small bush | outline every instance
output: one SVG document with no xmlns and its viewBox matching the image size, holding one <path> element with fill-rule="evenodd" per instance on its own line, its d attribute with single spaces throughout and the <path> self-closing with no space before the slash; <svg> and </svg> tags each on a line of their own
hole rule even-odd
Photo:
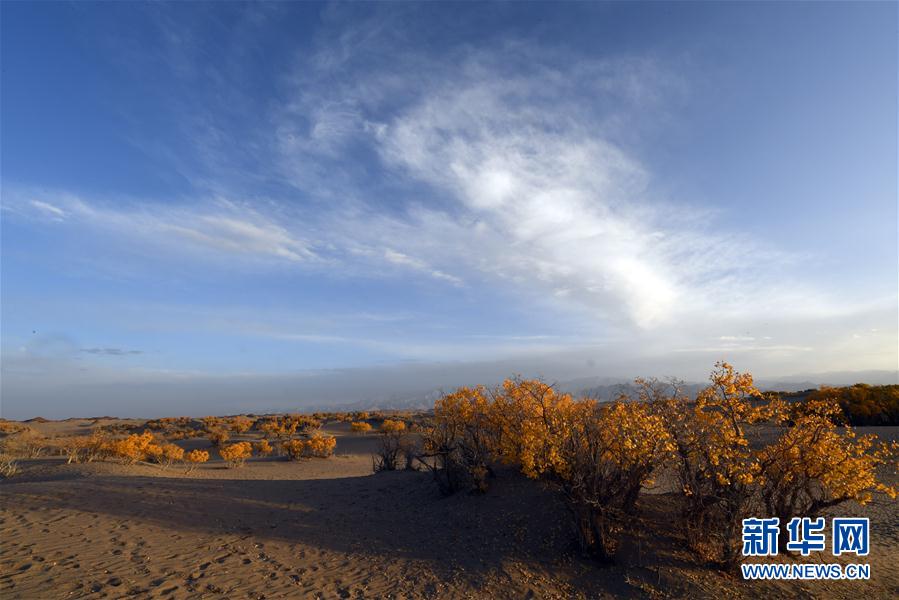
<svg viewBox="0 0 899 600">
<path fill-rule="evenodd" d="M 4 438 L 2 441 L 3 453 L 18 457 L 29 458 L 38 458 L 46 453 L 51 446 L 50 441 L 33 430 L 29 428 Z"/>
<path fill-rule="evenodd" d="M 317 429 L 321 426 L 321 422 L 315 418 L 303 415 L 283 415 L 285 416 L 267 417 L 256 421 L 253 427 L 267 437 L 275 438 L 281 441 L 281 446 L 288 441 L 297 433 L 307 432 Z"/>
<path fill-rule="evenodd" d="M 15 422 L 4 419 L 0 419 L 0 434 L 7 435 L 14 434 L 31 429 L 28 426 Z"/>
<path fill-rule="evenodd" d="M 325 458 L 331 456 L 336 445 L 336 439 L 332 436 L 325 435 L 320 433 L 316 433 L 306 440 L 296 439 L 284 442 L 283 447 L 290 460 L 299 460 L 312 457 Z"/>
<path fill-rule="evenodd" d="M 219 450 L 220 457 L 227 462 L 229 467 L 239 467 L 243 466 L 246 460 L 252 456 L 252 445 L 248 442 L 240 442 L 223 446 Z"/>
<path fill-rule="evenodd" d="M 61 454 L 67 458 L 67 464 L 77 463 L 81 462 L 82 449 L 84 448 L 86 439 L 80 436 L 70 436 L 72 437 L 60 438 L 54 441 L 57 452 Z"/>
<path fill-rule="evenodd" d="M 268 440 L 263 439 L 259 441 L 253 442 L 253 451 L 257 454 L 261 456 L 268 456 L 273 452 L 273 448 Z"/>
<path fill-rule="evenodd" d="M 246 417 L 242 416 L 238 416 L 231 419 L 228 425 L 232 432 L 237 433 L 244 433 L 250 429 L 253 425 L 254 421 Z"/>
<path fill-rule="evenodd" d="M 133 464 L 139 461 L 147 459 L 150 453 L 155 453 L 158 446 L 152 433 L 146 432 L 141 434 L 132 434 L 126 438 L 113 440 L 108 443 L 109 453 L 118 458 L 125 464 Z"/>
<path fill-rule="evenodd" d="M 153 443 L 146 446 L 145 457 L 147 461 L 158 463 L 156 464 L 161 464 L 163 459 L 163 448 L 161 444 Z"/>
<path fill-rule="evenodd" d="M 336 445 L 336 439 L 332 436 L 316 433 L 305 441 L 307 455 L 312 457 L 325 458 L 331 456 Z"/>
<path fill-rule="evenodd" d="M 185 453 L 183 449 L 175 444 L 168 443 L 161 445 L 161 451 L 156 460 L 161 464 L 164 469 L 172 465 L 174 462 L 183 460 Z"/>
<path fill-rule="evenodd" d="M 0 455 L 0 479 L 6 479 L 11 478 L 18 474 L 20 470 L 16 459 L 7 455 Z"/>
<path fill-rule="evenodd" d="M 432 462 L 422 461 L 425 466 L 430 469 L 442 494 L 449 495 L 461 490 L 484 492 L 487 488 L 487 478 L 490 472 L 489 464 L 490 456 L 490 424 L 488 420 L 488 400 L 486 391 L 483 387 L 463 388 L 438 400 L 435 404 L 433 425 L 423 432 L 423 458 L 432 459 Z M 411 467 L 411 452 L 407 451 L 407 468 Z"/>
<path fill-rule="evenodd" d="M 288 440 L 282 443 L 281 447 L 282 447 L 289 460 L 300 460 L 304 458 L 305 446 L 304 440 L 296 439 Z"/>
<path fill-rule="evenodd" d="M 200 464 L 207 462 L 210 457 L 209 452 L 201 450 L 193 450 L 184 454 L 184 459 L 187 464 L 186 474 L 189 474 Z"/>
<path fill-rule="evenodd" d="M 362 421 L 351 422 L 351 431 L 355 433 L 366 433 L 371 431 L 372 427 L 369 423 Z"/>
<path fill-rule="evenodd" d="M 214 429 L 209 431 L 208 438 L 214 447 L 222 447 L 222 445 L 230 439 L 230 435 L 227 430 L 221 429 Z"/>
<path fill-rule="evenodd" d="M 404 440 L 406 433 L 406 424 L 402 421 L 386 419 L 382 422 L 379 431 L 379 448 L 373 460 L 373 469 L 375 472 L 384 471 L 392 471 L 397 469 L 399 464 L 399 459 L 402 453 Z"/>
<path fill-rule="evenodd" d="M 759 401 L 761 395 L 754 386 L 751 374 L 736 372 L 731 365 L 721 362 L 710 375 L 711 385 L 699 392 L 694 404 L 675 393 L 661 403 L 660 410 L 673 443 L 675 468 L 685 500 L 682 521 L 686 542 L 702 557 L 726 569 L 733 568 L 740 559 L 740 524 L 743 519 L 754 515 L 756 491 L 761 469 L 757 457 L 750 447 L 745 431 L 746 424 L 770 419 L 783 407 L 779 402 L 765 403 Z"/>
<path fill-rule="evenodd" d="M 898 490 L 877 480 L 877 469 L 882 465 L 895 466 L 899 443 L 878 443 L 874 435 L 857 436 L 850 426 L 841 433 L 834 422 L 842 417 L 838 391 L 832 395 L 810 398 L 803 412 L 777 441 L 761 450 L 758 457 L 761 472 L 759 492 L 767 515 L 779 517 L 782 525 L 797 517 L 818 518 L 822 510 L 853 500 L 862 505 L 867 504 L 875 491 L 883 492 L 895 500 Z M 779 538 L 781 550 L 786 551 L 787 536 L 785 531 Z"/>
</svg>

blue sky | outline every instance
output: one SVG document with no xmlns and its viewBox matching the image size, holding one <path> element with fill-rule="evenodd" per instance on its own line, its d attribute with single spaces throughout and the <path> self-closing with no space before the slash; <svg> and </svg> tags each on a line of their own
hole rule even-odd
<svg viewBox="0 0 899 600">
<path fill-rule="evenodd" d="M 720 357 L 768 377 L 839 370 L 897 369 L 897 6 L 891 3 L 403 4 L 177 4 L 3 3 L 2 10 L 2 332 L 4 416 L 252 410 L 327 399 L 335 402 L 520 374 L 550 377 L 664 375 L 698 378 Z"/>
</svg>

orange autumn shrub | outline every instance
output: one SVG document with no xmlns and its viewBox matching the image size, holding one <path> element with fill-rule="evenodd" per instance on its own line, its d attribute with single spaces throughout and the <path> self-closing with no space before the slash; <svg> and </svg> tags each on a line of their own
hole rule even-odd
<svg viewBox="0 0 899 600">
<path fill-rule="evenodd" d="M 665 420 L 667 430 L 673 441 L 676 473 L 685 499 L 682 521 L 686 540 L 701 556 L 726 568 L 732 567 L 740 560 L 740 529 L 742 519 L 754 516 L 761 465 L 756 454 L 750 447 L 745 431 L 748 424 L 779 418 L 783 408 L 778 401 L 764 402 L 749 373 L 738 373 L 731 365 L 720 361 L 710 376 L 710 385 L 701 391 L 692 405 L 687 398 L 674 394 L 662 401 L 659 409 Z"/>
<path fill-rule="evenodd" d="M 323 434 L 316 432 L 310 438 L 305 441 L 306 447 L 306 452 L 308 456 L 322 458 L 326 458 L 332 455 L 336 444 L 336 438 L 332 436 Z"/>
<path fill-rule="evenodd" d="M 617 548 L 618 537 L 635 509 L 640 490 L 652 482 L 652 475 L 673 449 L 673 443 L 665 428 L 664 420 L 647 404 L 621 399 L 601 406 L 592 400 L 580 400 L 566 407 L 568 413 L 565 417 L 569 428 L 564 433 L 551 463 L 551 478 L 563 492 L 574 517 L 580 547 L 586 553 L 602 561 L 611 561 Z"/>
<path fill-rule="evenodd" d="M 242 467 L 246 460 L 252 456 L 252 445 L 248 442 L 239 442 L 237 443 L 222 446 L 219 450 L 220 457 L 227 462 L 229 467 Z"/>
<path fill-rule="evenodd" d="M 737 372 L 727 363 L 717 363 L 707 387 L 692 401 L 677 390 L 668 391 L 651 382 L 641 381 L 639 402 L 623 398 L 606 405 L 562 394 L 541 381 L 509 379 L 496 389 L 462 388 L 436 402 L 432 422 L 423 430 L 425 466 L 433 470 L 443 492 L 481 489 L 492 460 L 517 466 L 526 476 L 554 484 L 562 491 L 574 518 L 581 549 L 600 560 L 611 560 L 627 515 L 635 511 L 641 489 L 650 484 L 659 467 L 671 464 L 684 497 L 682 520 L 686 539 L 702 556 L 728 568 L 740 560 L 740 519 L 754 515 L 779 516 L 784 524 L 793 516 L 813 516 L 823 509 L 850 500 L 866 503 L 876 491 L 894 496 L 898 490 L 879 481 L 876 469 L 895 465 L 899 444 L 877 444 L 872 436 L 858 436 L 850 429 L 840 430 L 834 423 L 835 402 L 806 406 L 776 441 L 753 450 L 746 435 L 749 424 L 783 422 L 788 411 L 777 395 L 762 396 L 754 386 L 751 375 Z M 397 435 L 393 425 L 387 425 L 382 436 Z"/>
<path fill-rule="evenodd" d="M 284 440 L 289 439 L 296 430 L 290 430 L 280 418 L 274 417 L 270 417 L 258 420 L 253 427 L 265 436 Z"/>
<path fill-rule="evenodd" d="M 362 421 L 351 422 L 351 431 L 355 433 L 366 433 L 372 430 L 372 427 L 369 423 Z"/>
<path fill-rule="evenodd" d="M 195 469 L 197 465 L 207 462 L 210 457 L 209 452 L 201 450 L 193 450 L 184 454 L 184 460 L 187 464 L 186 474 L 189 474 Z"/>
<path fill-rule="evenodd" d="M 451 394 L 446 395 L 435 403 L 433 424 L 423 431 L 423 457 L 432 461 L 421 461 L 432 473 L 440 491 L 446 495 L 464 489 L 481 492 L 486 491 L 494 435 L 490 412 L 490 402 L 486 389 L 482 387 L 470 388 L 463 387 Z"/>
<path fill-rule="evenodd" d="M 301 460 L 305 455 L 305 441 L 298 439 L 292 439 L 286 441 L 281 444 L 282 449 L 287 456 L 289 460 Z"/>
<path fill-rule="evenodd" d="M 898 488 L 879 482 L 877 471 L 882 466 L 891 466 L 895 472 L 899 443 L 877 443 L 875 434 L 858 436 L 850 426 L 840 431 L 834 423 L 843 415 L 837 390 L 831 396 L 823 394 L 810 399 L 800 415 L 779 439 L 761 450 L 758 454 L 760 469 L 759 485 L 762 502 L 767 515 L 779 517 L 781 524 L 785 524 L 795 517 L 817 518 L 823 510 L 852 500 L 864 505 L 871 501 L 874 492 L 882 492 L 895 500 Z M 784 550 L 788 535 L 781 535 L 779 539 Z"/>
<path fill-rule="evenodd" d="M 221 418 L 214 416 L 201 417 L 200 421 L 202 424 L 204 430 L 210 431 L 221 428 L 223 424 L 223 420 Z"/>
<path fill-rule="evenodd" d="M 147 445 L 145 452 L 145 459 L 154 462 L 161 464 L 163 457 L 163 448 L 161 444 L 154 443 Z"/>
<path fill-rule="evenodd" d="M 570 430 L 575 401 L 570 395 L 557 392 L 553 387 L 539 380 L 506 380 L 499 389 L 494 392 L 489 421 L 492 427 L 493 450 L 497 458 L 503 462 L 518 465 L 524 474 L 531 477 L 564 469 L 563 459 L 560 453 L 565 434 Z"/>
<path fill-rule="evenodd" d="M 439 424 L 454 415 L 462 435 L 463 456 L 476 457 L 474 473 L 484 472 L 489 458 L 518 466 L 526 476 L 555 484 L 563 493 L 571 512 L 582 551 L 603 561 L 611 560 L 617 545 L 617 534 L 622 530 L 626 515 L 634 511 L 640 489 L 651 481 L 652 474 L 673 448 L 661 418 L 646 404 L 620 400 L 603 406 L 590 399 L 575 399 L 538 380 L 506 380 L 501 387 L 488 394 L 483 388 L 458 392 L 443 399 L 435 408 L 435 421 Z"/>
<path fill-rule="evenodd" d="M 285 415 L 281 416 L 267 417 L 257 421 L 254 426 L 259 431 L 263 433 L 266 437 L 272 437 L 280 440 L 282 444 L 291 438 L 294 434 L 311 431 L 317 429 L 321 426 L 321 421 L 312 417 L 304 415 Z"/>
<path fill-rule="evenodd" d="M 233 433 L 244 433 L 252 427 L 254 422 L 253 420 L 243 416 L 233 417 L 229 422 L 228 426 Z"/>
<path fill-rule="evenodd" d="M 405 432 L 406 428 L 405 422 L 397 420 L 384 419 L 379 429 L 383 433 L 391 434 Z"/>
<path fill-rule="evenodd" d="M 264 440 L 257 441 L 252 444 L 254 452 L 262 456 L 268 456 L 273 452 L 273 448 L 268 440 L 262 439 Z"/>
<path fill-rule="evenodd" d="M 183 460 L 185 452 L 182 448 L 175 444 L 171 443 L 161 444 L 161 451 L 156 459 L 162 466 L 165 469 L 172 465 L 174 462 Z"/>
<path fill-rule="evenodd" d="M 230 435 L 227 430 L 221 429 L 213 429 L 208 431 L 208 438 L 213 446 L 220 447 L 226 442 L 230 439 Z"/>
<path fill-rule="evenodd" d="M 316 432 L 312 436 L 305 440 L 299 439 L 294 439 L 283 443 L 283 448 L 285 452 L 290 460 L 299 460 L 312 457 L 325 458 L 331 456 L 336 445 L 336 438 Z"/>
<path fill-rule="evenodd" d="M 21 423 L 10 421 L 6 419 L 0 419 L 0 434 L 7 435 L 13 434 L 30 429 L 29 427 Z"/>
<path fill-rule="evenodd" d="M 109 444 L 109 451 L 111 455 L 116 457 L 125 464 L 133 464 L 139 461 L 147 459 L 149 450 L 151 446 L 157 446 L 153 434 L 149 432 L 145 432 L 141 434 L 132 434 L 126 438 L 113 440 Z"/>
<path fill-rule="evenodd" d="M 730 569 L 741 560 L 739 527 L 743 517 L 768 515 L 780 517 L 782 528 L 795 516 L 816 517 L 822 510 L 850 501 L 865 503 L 878 491 L 895 498 L 897 489 L 879 481 L 877 471 L 882 466 L 895 467 L 899 444 L 876 443 L 874 436 L 859 436 L 849 427 L 837 428 L 841 410 L 836 396 L 814 395 L 800 410 L 788 410 L 778 394 L 761 395 L 754 386 L 751 375 L 738 373 L 728 363 L 718 363 L 710 378 L 711 384 L 699 393 L 694 405 L 676 393 L 658 403 L 674 444 L 674 464 L 685 499 L 683 521 L 686 539 L 702 556 Z M 757 449 L 751 447 L 746 435 L 746 425 L 764 421 L 787 424 L 775 441 Z M 789 535 L 784 531 L 778 538 L 784 547 Z"/>
</svg>

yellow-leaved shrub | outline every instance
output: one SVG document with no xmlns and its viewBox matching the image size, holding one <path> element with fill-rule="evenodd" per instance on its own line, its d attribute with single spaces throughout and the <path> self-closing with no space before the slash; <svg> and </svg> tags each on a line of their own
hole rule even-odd
<svg viewBox="0 0 899 600">
<path fill-rule="evenodd" d="M 253 451 L 257 454 L 261 456 L 268 456 L 273 452 L 273 448 L 268 440 L 264 439 L 259 441 L 253 442 Z"/>
<path fill-rule="evenodd" d="M 290 460 L 298 460 L 315 457 L 320 458 L 326 458 L 332 455 L 336 444 L 336 439 L 332 436 L 316 432 L 307 439 L 295 439 L 289 440 L 283 443 L 283 448 L 285 452 Z"/>
<path fill-rule="evenodd" d="M 840 410 L 835 399 L 821 401 L 822 393 L 806 406 L 789 412 L 778 395 L 761 395 L 750 376 L 723 362 L 716 364 L 708 384 L 692 401 L 674 387 L 638 379 L 639 399 L 623 397 L 609 404 L 571 397 L 538 380 L 509 379 L 496 389 L 462 388 L 436 401 L 430 426 L 423 431 L 424 451 L 420 462 L 433 471 L 440 490 L 448 494 L 458 490 L 484 491 L 494 461 L 517 466 L 525 476 L 554 483 L 562 492 L 574 517 L 581 549 L 602 560 L 612 559 L 625 515 L 635 512 L 640 493 L 661 466 L 672 466 L 682 496 L 681 523 L 686 541 L 705 558 L 728 568 L 740 560 L 741 519 L 751 516 L 778 516 L 784 525 L 794 516 L 815 516 L 823 509 L 851 500 L 865 504 L 876 491 L 895 497 L 897 490 L 878 481 L 877 468 L 894 464 L 899 446 L 876 443 L 874 436 L 857 436 L 851 428 L 840 429 L 834 422 Z M 753 448 L 747 435 L 747 427 L 755 423 L 788 424 L 773 443 Z M 383 444 L 378 456 L 382 464 L 390 464 L 400 450 L 391 440 L 402 433 L 382 428 Z"/>
<path fill-rule="evenodd" d="M 186 474 L 192 472 L 198 465 L 206 462 L 209 460 L 210 456 L 209 452 L 202 450 L 197 449 L 187 452 L 184 456 L 184 460 L 187 464 Z"/>
<path fill-rule="evenodd" d="M 368 432 L 372 430 L 372 426 L 368 423 L 363 421 L 356 421 L 351 423 L 351 431 L 355 433 L 364 433 Z"/>
<path fill-rule="evenodd" d="M 252 456 L 252 445 L 248 442 L 239 442 L 222 446 L 219 450 L 220 457 L 227 462 L 229 467 L 242 467 L 246 460 Z"/>
</svg>

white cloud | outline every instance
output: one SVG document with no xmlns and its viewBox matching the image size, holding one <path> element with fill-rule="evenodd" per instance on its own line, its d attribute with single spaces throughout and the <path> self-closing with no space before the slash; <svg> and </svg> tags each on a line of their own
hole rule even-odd
<svg viewBox="0 0 899 600">
<path fill-rule="evenodd" d="M 222 255 L 255 258 L 281 259 L 296 262 L 314 261 L 318 259 L 309 242 L 253 208 L 220 199 L 191 205 L 162 203 L 106 202 L 90 201 L 73 194 L 62 192 L 44 192 L 53 198 L 53 203 L 34 200 L 27 203 L 37 210 L 37 216 L 61 220 L 63 216 L 69 225 L 87 228 L 127 237 L 131 243 L 142 241 L 158 245 L 184 247 Z M 28 195 L 29 191 L 7 190 L 4 195 L 4 207 L 19 213 L 23 213 L 21 198 Z"/>
<path fill-rule="evenodd" d="M 218 250 L 231 253 L 278 257 L 298 262 L 315 258 L 314 254 L 305 243 L 294 237 L 282 227 L 272 222 L 266 221 L 255 215 L 246 220 L 247 216 L 240 217 L 211 214 L 187 215 L 184 220 L 161 218 L 153 225 L 163 232 L 170 232 L 192 242 Z"/>
<path fill-rule="evenodd" d="M 674 319 L 688 305 L 692 310 L 715 303 L 717 311 L 740 310 L 750 274 L 778 266 L 776 252 L 760 250 L 760 243 L 736 234 L 726 236 L 708 233 L 700 220 L 707 215 L 685 206 L 675 207 L 654 203 L 647 188 L 649 177 L 635 159 L 604 138 L 600 123 L 576 107 L 566 113 L 568 88 L 561 72 L 523 79 L 504 79 L 501 73 L 490 75 L 480 63 L 472 77 L 465 67 L 448 77 L 449 81 L 423 95 L 419 102 L 386 123 L 376 139 L 383 159 L 457 199 L 455 219 L 463 232 L 460 242 L 449 241 L 442 251 L 457 254 L 451 258 L 511 281 L 543 286 L 549 292 L 581 302 L 598 318 L 625 319 L 647 328 Z M 599 87 L 609 90 L 615 86 L 615 79 L 606 76 Z M 477 260 L 473 262 L 466 249 L 478 247 Z M 472 240 L 490 238 L 490 243 L 471 245 Z M 635 86 L 633 73 L 623 85 Z"/>
<path fill-rule="evenodd" d="M 273 115 L 280 141 L 274 162 L 292 185 L 332 204 L 329 241 L 361 256 L 381 254 L 385 259 L 447 281 L 498 280 L 558 299 L 561 305 L 585 311 L 595 321 L 635 324 L 644 329 L 710 313 L 738 318 L 768 310 L 785 311 L 803 297 L 803 311 L 832 311 L 833 304 L 795 280 L 779 285 L 784 269 L 798 259 L 744 233 L 717 228 L 710 208 L 671 203 L 655 196 L 652 177 L 637 158 L 617 141 L 623 132 L 651 126 L 646 114 L 665 115 L 665 100 L 687 94 L 686 84 L 656 61 L 643 58 L 574 61 L 558 50 L 506 42 L 484 50 L 454 52 L 452 59 L 399 55 L 382 62 L 382 45 L 395 42 L 378 19 L 322 46 L 318 54 L 302 60 L 292 80 L 296 98 Z M 352 159 L 361 146 L 379 154 L 390 179 L 427 185 L 420 203 L 405 203 L 402 216 L 384 216 L 379 197 Z"/>
<path fill-rule="evenodd" d="M 609 329 L 624 344 L 641 344 L 654 351 L 690 350 L 685 340 L 695 339 L 701 350 L 815 353 L 828 342 L 805 343 L 820 322 L 880 308 L 863 305 L 839 291 L 825 291 L 807 284 L 801 273 L 802 257 L 787 256 L 763 238 L 722 226 L 711 208 L 677 203 L 657 195 L 652 174 L 621 133 L 650 126 L 670 96 L 686 94 L 685 84 L 659 63 L 649 59 L 575 60 L 551 49 L 508 44 L 436 58 L 379 52 L 380 35 L 393 29 L 360 26 L 311 57 L 305 55 L 290 78 L 294 95 L 267 115 L 248 148 L 260 149 L 255 161 L 271 170 L 257 173 L 261 182 L 292 185 L 293 192 L 250 204 L 216 200 L 188 205 L 154 202 L 120 204 L 52 195 L 31 206 L 41 215 L 127 233 L 130 238 L 224 255 L 283 261 L 298 269 L 321 264 L 343 277 L 412 276 L 460 288 L 459 293 L 503 290 L 520 311 L 535 315 L 537 330 L 561 313 L 580 323 L 587 339 Z M 202 147 L 218 191 L 229 181 L 228 149 L 204 138 Z M 348 335 L 334 338 L 297 328 L 296 341 L 371 343 Z M 799 318 L 804 329 L 786 337 L 764 323 Z M 877 356 L 895 357 L 894 331 Z M 245 191 L 237 185 L 220 196 L 240 199 Z M 775 345 L 762 331 L 778 333 Z M 723 331 L 753 334 L 714 336 Z"/>
<path fill-rule="evenodd" d="M 54 205 L 40 200 L 33 200 L 29 203 L 38 210 L 56 220 L 62 220 L 66 215 L 65 211 Z"/>
<path fill-rule="evenodd" d="M 463 281 L 459 278 L 430 267 L 426 262 L 388 248 L 384 250 L 384 258 L 390 263 L 406 267 L 423 272 L 434 278 L 446 281 L 456 285 L 462 285 Z"/>
</svg>

